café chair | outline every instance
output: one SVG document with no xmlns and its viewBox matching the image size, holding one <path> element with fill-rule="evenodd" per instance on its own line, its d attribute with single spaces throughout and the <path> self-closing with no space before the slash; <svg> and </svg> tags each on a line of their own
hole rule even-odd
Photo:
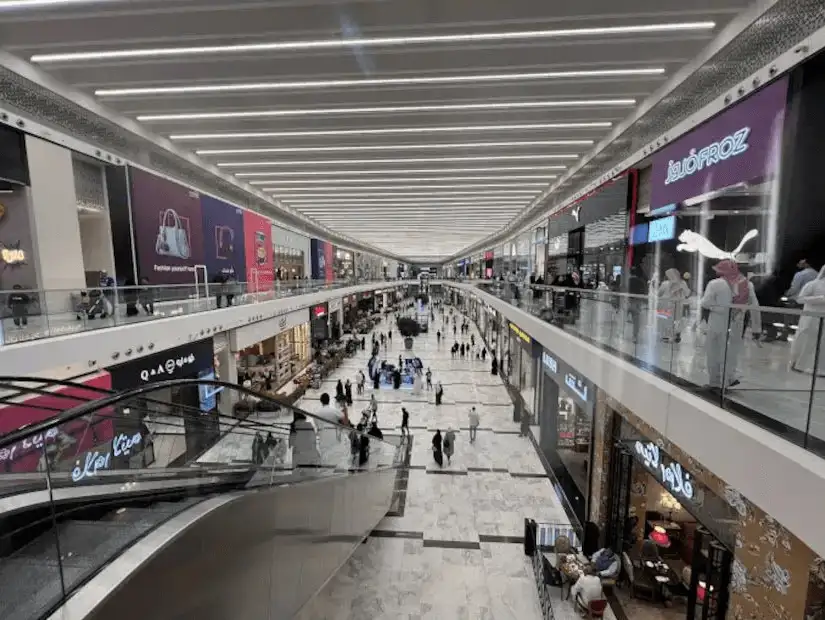
<svg viewBox="0 0 825 620">
<path fill-rule="evenodd" d="M 643 569 L 636 572 L 634 567 L 627 553 L 623 552 L 622 557 L 625 574 L 625 578 L 629 586 L 631 598 L 643 598 L 653 601 L 655 598 L 656 589 L 653 581 Z"/>
<path fill-rule="evenodd" d="M 560 555 L 566 555 L 572 553 L 572 546 L 570 541 L 568 537 L 563 535 L 557 537 L 554 546 L 556 557 L 556 561 L 557 567 L 560 567 Z"/>
<path fill-rule="evenodd" d="M 587 604 L 585 604 L 580 594 L 577 594 L 575 601 L 576 610 L 580 612 L 586 613 L 588 618 L 603 618 L 608 604 L 605 599 L 600 599 L 592 600 Z"/>
</svg>

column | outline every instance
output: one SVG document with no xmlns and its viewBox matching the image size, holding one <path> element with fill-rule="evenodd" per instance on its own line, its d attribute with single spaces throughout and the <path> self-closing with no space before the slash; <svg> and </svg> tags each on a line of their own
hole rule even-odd
<svg viewBox="0 0 825 620">
<path fill-rule="evenodd" d="M 30 209 L 33 244 L 40 288 L 50 291 L 45 298 L 46 311 L 51 315 L 71 310 L 69 292 L 84 289 L 86 284 L 71 151 L 27 134 L 26 145 L 30 178 Z"/>
<path fill-rule="evenodd" d="M 236 386 L 238 377 L 235 355 L 228 345 L 216 353 L 218 365 L 217 373 L 221 380 Z M 238 397 L 238 392 L 233 389 L 225 389 L 220 395 L 219 411 L 222 415 L 233 416 L 233 407 Z"/>
</svg>

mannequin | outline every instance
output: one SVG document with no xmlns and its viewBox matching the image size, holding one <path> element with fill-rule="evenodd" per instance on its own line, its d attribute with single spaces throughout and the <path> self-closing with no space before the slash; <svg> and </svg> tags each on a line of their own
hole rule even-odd
<svg viewBox="0 0 825 620">
<path fill-rule="evenodd" d="M 812 374 L 818 338 L 820 343 L 820 357 L 817 371 L 817 375 L 825 375 L 823 357 L 825 357 L 825 329 L 820 330 L 821 317 L 804 315 L 800 317 L 797 333 L 791 349 L 791 370 Z M 825 266 L 819 272 L 816 278 L 803 286 L 796 299 L 800 303 L 804 304 L 803 312 L 825 312 Z"/>
<path fill-rule="evenodd" d="M 658 288 L 658 315 L 662 338 L 667 341 L 672 340 L 677 343 L 681 341 L 681 331 L 684 300 L 688 298 L 690 291 L 686 283 L 677 269 L 671 268 L 665 272 L 665 280 Z"/>
<path fill-rule="evenodd" d="M 730 305 L 740 305 L 759 306 L 753 286 L 741 273 L 737 264 L 729 258 L 720 262 L 712 268 L 720 276 L 708 282 L 701 304 L 708 312 L 706 349 L 709 380 L 709 386 L 713 388 L 733 387 L 740 383 L 737 373 L 738 360 L 743 346 L 744 323 L 746 310 L 729 308 Z M 755 336 L 761 333 L 761 314 L 757 309 L 751 309 L 750 329 Z"/>
</svg>

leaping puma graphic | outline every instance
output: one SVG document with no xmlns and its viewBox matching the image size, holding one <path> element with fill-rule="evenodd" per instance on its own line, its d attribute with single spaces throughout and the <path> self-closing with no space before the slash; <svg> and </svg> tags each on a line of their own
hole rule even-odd
<svg viewBox="0 0 825 620">
<path fill-rule="evenodd" d="M 719 248 L 709 240 L 703 236 L 690 230 L 686 230 L 681 233 L 678 238 L 681 243 L 677 247 L 677 251 L 688 252 L 693 253 L 698 252 L 703 256 L 711 259 L 722 260 L 726 259 L 735 260 L 737 255 L 741 252 L 746 243 L 758 235 L 758 230 L 752 229 L 745 234 L 736 248 L 732 251 L 728 252 Z"/>
</svg>

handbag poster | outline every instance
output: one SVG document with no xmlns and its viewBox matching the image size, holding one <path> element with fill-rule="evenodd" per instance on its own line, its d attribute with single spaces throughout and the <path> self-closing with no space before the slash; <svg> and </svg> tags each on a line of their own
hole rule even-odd
<svg viewBox="0 0 825 620">
<path fill-rule="evenodd" d="M 131 185 L 131 207 L 139 278 L 147 278 L 150 285 L 195 283 L 195 265 L 204 263 L 204 241 L 200 194 L 166 179 L 130 166 L 129 170 Z"/>
</svg>

